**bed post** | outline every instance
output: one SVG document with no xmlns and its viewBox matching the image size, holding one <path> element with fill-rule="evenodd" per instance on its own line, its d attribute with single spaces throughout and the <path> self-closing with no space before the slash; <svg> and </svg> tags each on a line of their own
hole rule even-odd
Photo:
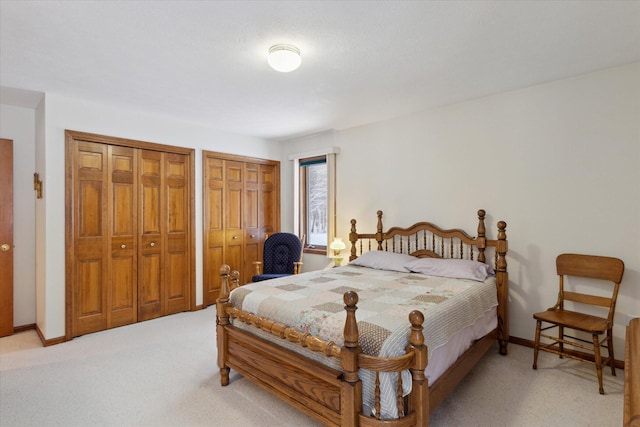
<svg viewBox="0 0 640 427">
<path fill-rule="evenodd" d="M 226 312 L 226 309 L 229 305 L 229 285 L 230 267 L 224 263 L 220 268 L 221 284 L 221 289 L 219 297 L 216 302 L 217 317 L 216 318 L 217 345 L 218 359 L 218 365 L 220 369 L 221 381 L 221 385 L 225 386 L 229 384 L 229 374 L 230 368 L 226 366 L 227 340 L 225 327 L 230 324 L 229 320 L 229 316 Z"/>
<path fill-rule="evenodd" d="M 486 229 L 484 220 L 486 214 L 485 210 L 481 209 L 477 211 L 479 223 L 478 221 L 477 236 L 478 243 L 477 245 L 479 252 L 478 257 L 478 261 L 485 263 L 486 261 L 485 251 L 486 245 Z"/>
<path fill-rule="evenodd" d="M 424 316 L 419 310 L 414 310 L 409 314 L 409 318 L 411 325 L 411 330 L 409 338 L 410 346 L 415 356 L 414 361 L 414 365 L 410 369 L 412 376 L 412 387 L 409 411 L 415 412 L 416 416 L 416 425 L 428 427 L 430 410 L 429 405 L 429 388 L 428 381 L 425 375 L 425 371 L 428 361 L 428 350 L 424 343 L 423 326 Z"/>
<path fill-rule="evenodd" d="M 358 235 L 356 229 L 356 221 L 355 219 L 351 219 L 351 228 L 349 236 L 349 238 L 351 245 L 351 252 L 350 254 L 349 261 L 351 261 L 357 258 L 356 253 L 356 243 L 358 239 Z"/>
<path fill-rule="evenodd" d="M 500 354 L 507 355 L 507 347 L 509 339 L 508 316 L 508 278 L 506 256 L 508 248 L 508 244 L 506 236 L 506 229 L 507 225 L 505 221 L 498 221 L 498 238 L 496 246 L 496 279 L 499 303 L 498 308 L 498 322 Z"/>
<path fill-rule="evenodd" d="M 346 305 L 345 309 L 347 313 L 344 330 L 344 344 L 340 353 L 343 376 L 341 396 L 341 427 L 354 427 L 358 425 L 359 414 L 362 412 L 362 385 L 358 375 L 358 356 L 362 351 L 358 341 L 359 335 L 355 314 L 357 309 L 358 295 L 353 291 L 349 291 L 344 294 L 343 300 Z"/>
<path fill-rule="evenodd" d="M 376 239 L 378 243 L 378 250 L 383 250 L 382 244 L 384 240 L 383 230 L 382 219 L 383 211 L 378 209 L 377 214 L 377 226 Z"/>
</svg>

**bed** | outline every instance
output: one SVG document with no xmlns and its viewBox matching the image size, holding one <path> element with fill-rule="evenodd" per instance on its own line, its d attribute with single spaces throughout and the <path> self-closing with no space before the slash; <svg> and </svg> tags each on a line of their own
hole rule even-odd
<svg viewBox="0 0 640 427">
<path fill-rule="evenodd" d="M 486 238 L 485 211 L 479 209 L 477 233 L 475 238 L 460 229 L 443 229 L 429 222 L 420 222 L 406 228 L 393 227 L 384 232 L 381 210 L 377 214 L 376 233 L 358 233 L 356 220 L 351 220 L 350 245 L 350 263 L 346 266 L 238 287 L 237 275 L 225 265 L 221 267 L 222 289 L 217 304 L 217 329 L 218 363 L 223 387 L 229 384 L 229 373 L 232 369 L 327 425 L 358 426 L 428 426 L 430 414 L 497 340 L 500 354 L 506 354 L 509 336 L 507 313 L 508 286 L 506 222 L 498 221 L 496 240 Z M 482 299 L 484 305 L 470 320 L 437 322 L 460 298 L 472 306 Z M 457 276 L 461 264 L 473 266 L 473 277 L 449 278 L 442 270 L 454 270 Z M 470 316 L 468 307 L 450 309 L 462 316 Z M 313 308 L 301 308 L 305 300 L 313 301 Z M 475 276 L 478 267 L 487 274 L 485 278 Z M 390 319 L 391 326 L 382 323 L 383 318 Z M 321 319 L 313 324 L 307 317 Z M 448 347 L 455 347 L 453 358 Z M 407 295 L 409 300 L 395 299 Z M 460 323 L 455 331 L 451 324 Z"/>
</svg>

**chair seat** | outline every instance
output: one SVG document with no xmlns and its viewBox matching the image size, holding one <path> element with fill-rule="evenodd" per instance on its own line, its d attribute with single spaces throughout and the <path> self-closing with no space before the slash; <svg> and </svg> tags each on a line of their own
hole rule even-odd
<svg viewBox="0 0 640 427">
<path fill-rule="evenodd" d="M 534 319 L 556 324 L 561 326 L 579 330 L 590 333 L 603 334 L 608 328 L 607 319 L 596 316 L 586 314 L 567 310 L 550 310 L 533 314 Z"/>
</svg>

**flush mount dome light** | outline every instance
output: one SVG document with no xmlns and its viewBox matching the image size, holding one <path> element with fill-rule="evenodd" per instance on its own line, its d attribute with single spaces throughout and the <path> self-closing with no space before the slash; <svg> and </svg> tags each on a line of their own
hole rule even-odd
<svg viewBox="0 0 640 427">
<path fill-rule="evenodd" d="M 277 71 L 282 72 L 290 72 L 295 70 L 300 66 L 301 62 L 300 50 L 295 46 L 284 44 L 278 44 L 273 46 L 269 49 L 268 62 L 271 67 Z"/>
</svg>

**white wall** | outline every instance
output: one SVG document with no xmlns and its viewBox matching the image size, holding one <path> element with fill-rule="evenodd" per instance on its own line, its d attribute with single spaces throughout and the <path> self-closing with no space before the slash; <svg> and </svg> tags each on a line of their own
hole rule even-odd
<svg viewBox="0 0 640 427">
<path fill-rule="evenodd" d="M 189 123 L 127 110 L 100 105 L 68 98 L 54 94 L 46 94 L 44 116 L 38 120 L 43 122 L 45 145 L 44 197 L 45 225 L 44 235 L 38 235 L 38 239 L 44 240 L 44 261 L 38 264 L 38 269 L 44 269 L 37 276 L 46 283 L 37 283 L 43 307 L 38 307 L 38 325 L 47 340 L 62 337 L 65 333 L 65 161 L 65 129 L 73 130 L 196 149 L 195 164 L 195 175 L 196 287 L 196 303 L 202 304 L 202 149 L 263 158 L 280 160 L 282 151 L 280 144 L 259 139 L 227 133 Z"/>
<path fill-rule="evenodd" d="M 35 250 L 35 206 L 36 194 L 33 188 L 33 174 L 35 170 L 35 113 L 33 109 L 4 105 L 0 105 L 0 138 L 13 140 L 14 217 L 14 327 L 32 324 L 36 323 Z"/>
<path fill-rule="evenodd" d="M 495 225 L 499 219 L 508 222 L 510 291 L 510 331 L 512 336 L 533 340 L 535 325 L 531 315 L 554 304 L 557 292 L 555 257 L 562 252 L 590 253 L 618 257 L 625 261 L 626 269 L 619 297 L 614 329 L 616 358 L 623 359 L 624 331 L 628 314 L 640 314 L 640 62 L 624 66 L 449 106 L 330 134 L 287 142 L 286 154 L 332 145 L 341 147 L 337 162 L 337 209 L 338 235 L 347 240 L 351 218 L 357 218 L 360 232 L 375 232 L 376 210 L 383 209 L 386 228 L 395 225 L 407 226 L 424 219 L 445 227 L 461 227 L 475 234 L 477 209 L 482 208 L 488 212 L 488 238 L 496 238 Z M 291 165 L 287 164 L 283 174 L 290 174 Z M 283 212 L 292 207 L 283 205 Z"/>
</svg>

